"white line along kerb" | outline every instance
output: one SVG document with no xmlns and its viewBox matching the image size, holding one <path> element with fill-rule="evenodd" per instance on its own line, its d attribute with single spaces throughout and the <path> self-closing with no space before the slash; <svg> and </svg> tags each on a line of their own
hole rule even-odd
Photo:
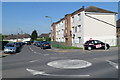
<svg viewBox="0 0 120 80">
<path fill-rule="evenodd" d="M 46 72 L 40 71 L 38 71 L 30 69 L 27 68 L 26 70 L 30 72 L 32 75 L 43 74 Z"/>
<path fill-rule="evenodd" d="M 81 77 L 89 77 L 91 75 L 59 75 L 53 74 L 49 74 L 43 71 L 39 71 L 26 68 L 28 69 L 25 69 L 33 75 L 39 75 L 37 74 L 41 75 L 52 76 L 68 76 Z"/>
<path fill-rule="evenodd" d="M 118 69 L 118 64 L 113 62 L 109 60 L 106 60 L 108 63 L 117 69 Z"/>
</svg>

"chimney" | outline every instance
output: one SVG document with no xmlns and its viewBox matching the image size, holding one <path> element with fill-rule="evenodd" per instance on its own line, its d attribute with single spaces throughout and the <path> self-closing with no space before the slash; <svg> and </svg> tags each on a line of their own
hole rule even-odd
<svg viewBox="0 0 120 80">
<path fill-rule="evenodd" d="M 84 6 L 81 7 L 84 9 Z"/>
</svg>

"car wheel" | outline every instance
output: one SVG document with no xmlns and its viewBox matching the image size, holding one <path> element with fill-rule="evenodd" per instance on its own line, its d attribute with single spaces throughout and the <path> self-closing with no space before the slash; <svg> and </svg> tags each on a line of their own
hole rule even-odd
<svg viewBox="0 0 120 80">
<path fill-rule="evenodd" d="M 84 50 L 87 50 L 86 46 L 85 48 L 84 46 Z"/>
<path fill-rule="evenodd" d="M 88 50 L 92 50 L 92 48 L 90 47 L 88 47 Z"/>
<path fill-rule="evenodd" d="M 43 49 L 43 47 L 40 48 Z"/>
<path fill-rule="evenodd" d="M 106 50 L 107 50 L 111 47 L 107 44 L 106 45 L 104 48 Z"/>
</svg>

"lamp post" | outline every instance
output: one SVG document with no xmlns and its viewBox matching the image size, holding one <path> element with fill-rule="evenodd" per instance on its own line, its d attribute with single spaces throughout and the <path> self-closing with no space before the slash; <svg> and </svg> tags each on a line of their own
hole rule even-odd
<svg viewBox="0 0 120 80">
<path fill-rule="evenodd" d="M 50 18 L 51 22 L 52 25 L 52 17 L 50 16 L 45 16 L 46 18 Z"/>
<path fill-rule="evenodd" d="M 45 17 L 50 19 L 51 24 L 49 25 L 52 25 L 52 17 L 50 16 L 45 16 Z M 50 36 L 52 39 L 52 31 L 51 29 Z"/>
</svg>

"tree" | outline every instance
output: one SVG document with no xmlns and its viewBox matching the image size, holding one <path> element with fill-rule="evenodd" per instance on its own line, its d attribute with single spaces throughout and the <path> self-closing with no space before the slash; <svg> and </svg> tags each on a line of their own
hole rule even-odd
<svg viewBox="0 0 120 80">
<path fill-rule="evenodd" d="M 36 40 L 38 35 L 36 30 L 34 30 L 31 35 L 31 39 Z"/>
<path fill-rule="evenodd" d="M 46 37 L 46 41 L 51 41 L 51 38 L 50 37 Z"/>
<path fill-rule="evenodd" d="M 0 40 L 1 42 L 3 37 L 1 33 L 0 35 Z"/>
</svg>

